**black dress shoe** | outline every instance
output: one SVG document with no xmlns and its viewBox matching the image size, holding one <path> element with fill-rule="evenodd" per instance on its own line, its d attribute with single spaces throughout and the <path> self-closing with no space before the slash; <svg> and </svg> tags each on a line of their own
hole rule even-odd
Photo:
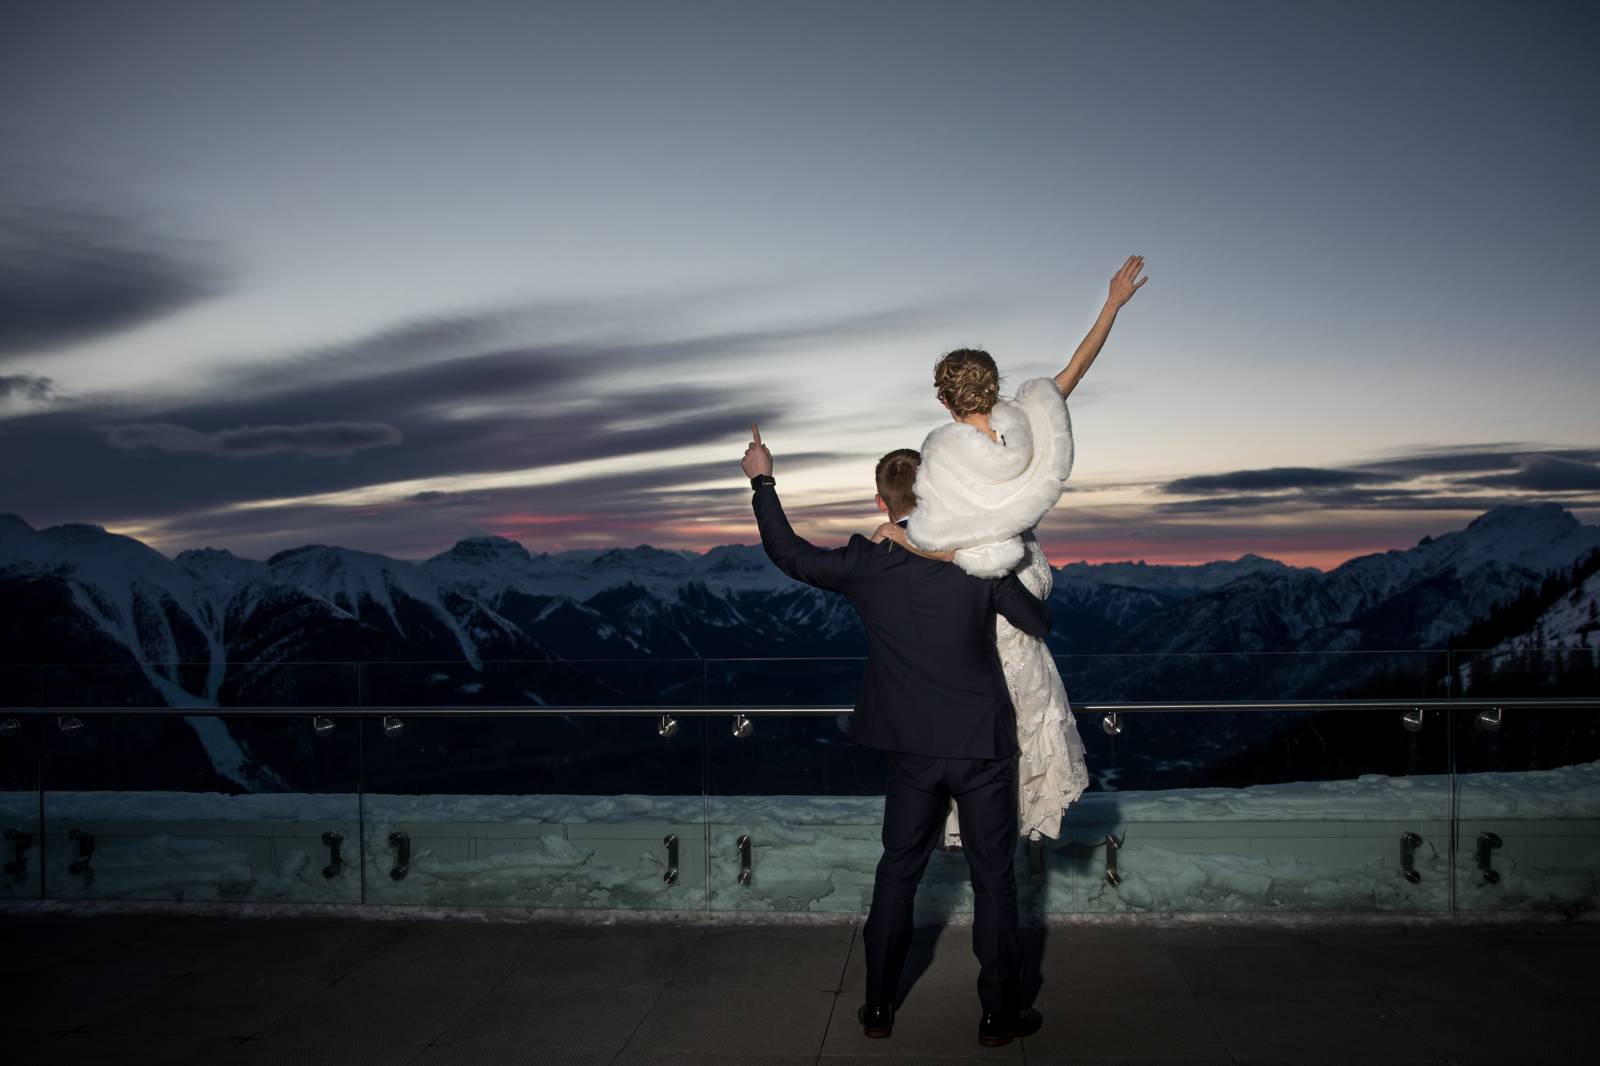
<svg viewBox="0 0 1600 1066">
<path fill-rule="evenodd" d="M 857 1011 L 858 1020 L 862 1025 L 865 1036 L 872 1038 L 881 1038 L 891 1036 L 894 1012 L 893 1004 L 880 1004 L 864 1003 Z"/>
<path fill-rule="evenodd" d="M 1007 1044 L 1014 1038 L 1031 1036 L 1042 1027 L 1042 1015 L 1036 1009 L 1026 1008 L 1015 1013 L 985 1012 L 980 1020 L 979 1031 L 979 1044 L 986 1046 L 1001 1046 Z"/>
</svg>

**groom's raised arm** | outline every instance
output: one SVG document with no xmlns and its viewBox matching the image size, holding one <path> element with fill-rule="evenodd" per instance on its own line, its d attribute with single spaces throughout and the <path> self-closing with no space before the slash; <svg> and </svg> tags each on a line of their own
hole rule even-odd
<svg viewBox="0 0 1600 1066">
<path fill-rule="evenodd" d="M 741 465 L 744 473 L 751 478 L 753 493 L 752 503 L 764 550 L 779 569 L 792 578 L 823 589 L 840 590 L 859 554 L 850 547 L 827 550 L 818 548 L 795 533 L 785 514 L 775 489 L 770 451 L 761 441 L 758 427 L 752 424 L 752 439 Z"/>
<path fill-rule="evenodd" d="M 859 553 L 849 547 L 830 549 L 818 548 L 795 533 L 786 516 L 771 478 L 757 478 L 752 503 L 764 550 L 778 568 L 792 578 L 820 588 L 838 591 L 847 580 Z"/>
</svg>

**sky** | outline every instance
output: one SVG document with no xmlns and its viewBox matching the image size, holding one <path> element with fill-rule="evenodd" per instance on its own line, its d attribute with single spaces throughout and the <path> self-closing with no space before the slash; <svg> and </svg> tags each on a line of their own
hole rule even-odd
<svg viewBox="0 0 1600 1066">
<path fill-rule="evenodd" d="M 799 531 L 824 546 L 874 528 L 873 461 L 943 424 L 930 373 L 943 352 L 971 345 L 994 353 L 1005 390 L 1062 369 L 1102 309 L 1109 280 L 1130 254 L 1145 256 L 1144 283 L 1068 402 L 1076 456 L 1065 494 L 1039 530 L 1052 561 L 1196 563 L 1253 553 L 1319 569 L 1460 528 L 1495 503 L 1558 501 L 1585 522 L 1600 521 L 1600 302 L 1596 298 L 1600 7 L 1564 2 L 778 3 L 305 2 L 120 4 L 11 0 L 0 40 L 0 507 L 35 526 L 92 522 L 168 553 L 210 546 L 253 558 L 314 542 L 421 560 L 471 535 L 506 535 L 536 552 L 611 545 L 697 549 L 758 541 L 739 464 L 754 420 L 772 451 L 781 495 Z"/>
</svg>

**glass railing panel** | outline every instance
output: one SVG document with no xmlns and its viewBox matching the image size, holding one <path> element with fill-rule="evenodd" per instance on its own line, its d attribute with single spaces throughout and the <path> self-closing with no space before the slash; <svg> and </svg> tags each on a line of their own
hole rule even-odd
<svg viewBox="0 0 1600 1066">
<path fill-rule="evenodd" d="M 359 902 L 359 736 L 355 718 L 306 714 L 263 716 L 176 713 L 154 710 L 138 713 L 67 711 L 40 719 L 45 762 L 42 781 L 45 853 L 44 893 L 47 897 L 235 901 Z"/>
<path fill-rule="evenodd" d="M 475 664 L 458 661 L 369 663 L 360 664 L 361 703 L 367 707 L 408 706 L 439 707 L 463 706 L 650 707 L 700 706 L 704 701 L 704 660 L 636 659 L 632 660 L 501 660 Z"/>
<path fill-rule="evenodd" d="M 1327 705 L 1291 710 L 1124 711 L 1110 727 L 1102 714 L 1073 714 L 1085 748 L 1091 787 L 1068 809 L 1060 839 L 1045 842 L 1037 879 L 1049 890 L 1041 909 L 1060 910 L 1069 898 L 1080 911 L 1437 910 L 1447 909 L 1450 806 L 1447 729 L 1437 714 L 1413 732 L 1400 709 L 1372 710 L 1337 705 L 1352 687 L 1368 699 L 1404 699 L 1441 693 L 1448 671 L 1444 653 L 1341 653 L 1328 656 L 1179 656 L 1183 663 L 1142 656 L 1058 658 L 1070 700 L 1076 704 L 1134 698 L 1144 701 L 1328 700 Z M 1114 659 L 1126 676 L 1119 681 L 1106 663 Z M 1180 692 L 1163 691 L 1156 682 L 1166 677 Z M 1341 680 L 1339 666 L 1356 676 Z"/>
<path fill-rule="evenodd" d="M 1056 655 L 1056 662 L 1072 702 L 1125 702 L 1248 701 L 1425 698 L 1444 698 L 1447 693 L 1448 663 L 1443 651 L 1344 651 L 1336 652 L 1209 652 L 1205 653 Z"/>
<path fill-rule="evenodd" d="M 37 665 L 21 664 L 0 664 L 0 708 L 27 708 L 40 706 L 42 700 L 42 684 L 43 668 Z"/>
<path fill-rule="evenodd" d="M 760 707 L 854 707 L 865 663 L 865 658 L 824 658 L 820 659 L 731 659 L 706 661 L 706 702 L 709 706 L 737 708 Z"/>
<path fill-rule="evenodd" d="M 260 706 L 294 708 L 345 708 L 359 705 L 357 664 L 348 662 L 197 663 L 140 661 L 127 663 L 49 664 L 38 668 L 39 706 L 54 708 L 114 708 L 143 707 L 214 708 Z"/>
<path fill-rule="evenodd" d="M 12 686 L 18 672 L 0 666 L 0 900 L 36 900 L 43 893 L 43 878 L 40 856 L 45 835 L 38 805 L 38 731 L 40 719 L 14 711 L 16 690 Z"/>
<path fill-rule="evenodd" d="M 849 740 L 849 714 L 763 714 L 749 716 L 742 736 L 735 732 L 740 721 L 731 713 L 707 718 L 708 773 L 707 790 L 710 860 L 709 904 L 713 910 L 794 911 L 865 913 L 871 900 L 875 870 L 880 857 L 887 755 Z M 949 912 L 972 908 L 965 864 L 959 855 L 934 851 L 916 900 L 920 911 Z"/>
<path fill-rule="evenodd" d="M 1568 912 L 1600 909 L 1600 714 L 1586 708 L 1496 706 L 1495 698 L 1600 698 L 1600 649 L 1504 648 L 1452 652 L 1462 706 L 1452 712 L 1456 754 L 1458 830 L 1456 860 L 1456 909 L 1473 911 L 1518 909 Z"/>
<path fill-rule="evenodd" d="M 705 905 L 704 724 L 687 713 L 667 720 L 656 714 L 471 713 L 423 714 L 402 711 L 364 719 L 364 857 L 369 903 L 580 908 L 704 909 Z"/>
</svg>

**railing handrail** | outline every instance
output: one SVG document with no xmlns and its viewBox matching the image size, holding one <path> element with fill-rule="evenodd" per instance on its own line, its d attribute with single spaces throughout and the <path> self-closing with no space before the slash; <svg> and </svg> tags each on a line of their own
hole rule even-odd
<svg viewBox="0 0 1600 1066">
<path fill-rule="evenodd" d="M 1083 659 L 1179 657 L 1396 656 L 1400 655 L 1498 652 L 1509 655 L 1527 653 L 1594 653 L 1600 648 L 1542 645 L 1511 648 L 1454 647 L 1330 649 L 1311 651 L 1283 650 L 1186 652 L 1051 652 L 1052 658 Z M 306 660 L 298 661 L 257 660 L 152 660 L 124 659 L 103 661 L 0 663 L 0 668 L 31 669 L 50 667 L 97 666 L 262 666 L 284 668 L 303 666 L 415 666 L 430 665 L 473 666 L 467 659 Z M 480 659 L 479 663 L 538 665 L 729 663 L 769 662 L 781 663 L 866 661 L 866 655 L 839 655 L 831 656 L 762 656 L 563 658 L 529 659 Z"/>
<path fill-rule="evenodd" d="M 0 708 L 0 716 L 129 715 L 234 716 L 391 716 L 402 713 L 413 716 L 549 716 L 658 715 L 690 716 L 761 716 L 848 715 L 854 712 L 852 705 L 766 706 L 693 704 L 673 705 L 534 706 L 530 705 L 201 706 L 93 706 Z M 1245 712 L 1330 709 L 1411 711 L 1416 710 L 1546 708 L 1572 710 L 1600 710 L 1600 697 L 1467 697 L 1453 698 L 1373 699 L 1360 698 L 1263 701 L 1140 701 L 1080 703 L 1070 705 L 1075 714 L 1238 711 Z"/>
</svg>

